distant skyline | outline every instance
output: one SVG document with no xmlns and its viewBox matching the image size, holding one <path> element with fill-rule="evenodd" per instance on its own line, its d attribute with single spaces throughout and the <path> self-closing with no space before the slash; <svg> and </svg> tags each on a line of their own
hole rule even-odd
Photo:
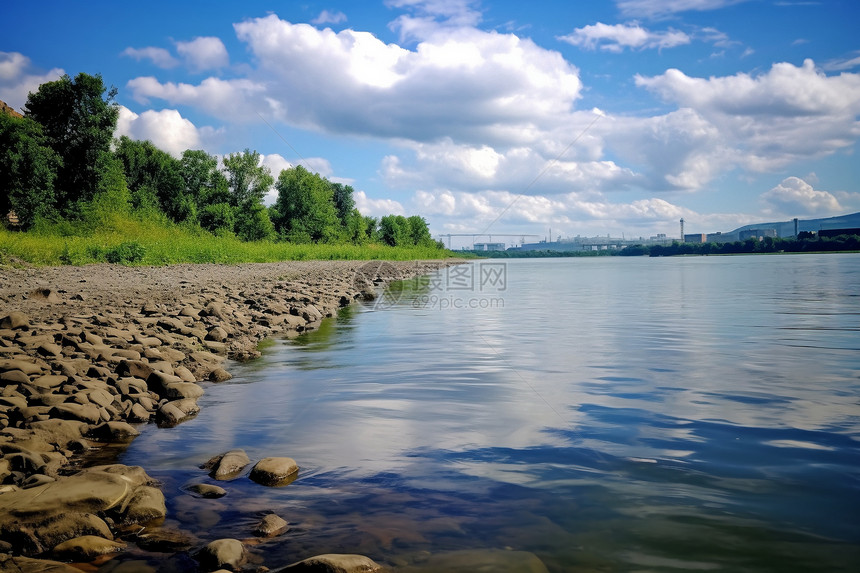
<svg viewBox="0 0 860 573">
<path fill-rule="evenodd" d="M 251 2 L 237 3 L 20 3 L 5 8 L 0 32 L 0 99 L 20 110 L 30 90 L 65 73 L 99 73 L 119 90 L 120 134 L 151 141 L 177 156 L 188 147 L 220 155 L 248 148 L 259 151 L 274 174 L 296 163 L 354 187 L 358 206 L 366 215 L 422 214 L 435 234 L 488 232 L 563 236 L 679 234 L 680 217 L 689 232 L 727 231 L 752 222 L 825 217 L 860 211 L 860 163 L 857 159 L 860 116 L 860 4 L 853 0 L 622 0 L 597 2 L 426 0 Z"/>
</svg>

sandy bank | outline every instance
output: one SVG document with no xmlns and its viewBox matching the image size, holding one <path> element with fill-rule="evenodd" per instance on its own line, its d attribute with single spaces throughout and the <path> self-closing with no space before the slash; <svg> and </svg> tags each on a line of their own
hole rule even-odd
<svg viewBox="0 0 860 573">
<path fill-rule="evenodd" d="M 265 264 L 225 265 L 181 265 L 151 268 L 104 265 L 40 268 L 0 268 L 0 570 L 42 571 L 47 567 L 20 556 L 34 556 L 68 562 L 89 562 L 133 547 L 136 552 L 155 542 L 158 551 L 184 551 L 206 561 L 206 550 L 180 534 L 160 535 L 156 528 L 166 513 L 163 494 L 142 468 L 103 466 L 80 471 L 80 461 L 101 444 L 128 441 L 138 434 L 135 424 L 156 422 L 170 427 L 197 413 L 202 380 L 223 381 L 231 376 L 222 366 L 226 357 L 248 359 L 257 355 L 256 344 L 263 338 L 314 329 L 319 322 L 360 297 L 371 297 L 381 283 L 423 274 L 453 263 L 449 261 L 409 262 L 309 261 Z M 241 569 L 241 563 L 226 568 Z"/>
</svg>

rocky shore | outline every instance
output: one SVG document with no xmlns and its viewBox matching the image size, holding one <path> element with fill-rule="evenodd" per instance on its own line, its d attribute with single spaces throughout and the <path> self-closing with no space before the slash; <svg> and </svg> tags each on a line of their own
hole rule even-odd
<svg viewBox="0 0 860 573">
<path fill-rule="evenodd" d="M 0 267 L 0 571 L 90 572 L 124 552 L 181 552 L 194 559 L 201 571 L 230 570 L 269 571 L 265 565 L 247 565 L 247 548 L 240 540 L 220 539 L 201 545 L 181 532 L 160 529 L 167 512 L 163 493 L 142 467 L 115 465 L 90 466 L 93 452 L 111 443 L 126 443 L 138 435 L 138 424 L 175 425 L 197 414 L 202 381 L 223 382 L 231 377 L 224 367 L 226 358 L 245 360 L 258 356 L 257 345 L 263 338 L 304 332 L 358 298 L 374 298 L 382 284 L 419 275 L 450 265 L 451 261 L 389 262 L 308 261 L 266 264 L 129 267 L 102 264 L 83 267 L 22 268 Z M 378 571 L 383 569 L 367 557 L 352 555 L 299 556 L 283 571 Z M 256 463 L 250 477 L 264 486 L 284 485 L 295 478 L 298 468 L 291 458 L 267 458 Z M 215 479 L 240 473 L 251 461 L 240 451 L 216 453 L 207 468 Z M 271 539 L 287 531 L 287 523 L 276 515 L 267 515 L 253 534 Z M 218 486 L 203 484 L 192 493 L 204 498 L 221 496 Z M 154 571 L 142 561 L 138 568 L 126 566 L 122 571 Z"/>
</svg>

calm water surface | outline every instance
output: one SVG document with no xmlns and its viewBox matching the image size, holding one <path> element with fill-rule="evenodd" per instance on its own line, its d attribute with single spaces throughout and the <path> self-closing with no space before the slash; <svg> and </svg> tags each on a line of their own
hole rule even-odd
<svg viewBox="0 0 860 573">
<path fill-rule="evenodd" d="M 363 553 L 399 571 L 469 570 L 477 551 L 529 570 L 527 551 L 538 557 L 549 571 L 860 571 L 860 254 L 634 259 L 621 258 L 484 261 L 436 276 L 374 306 L 353 305 L 315 332 L 271 346 L 260 360 L 230 368 L 236 377 L 228 383 L 207 386 L 198 418 L 171 429 L 146 428 L 120 461 L 143 466 L 164 484 L 171 521 L 207 540 L 223 537 L 247 538 L 262 514 L 274 511 L 292 523 L 289 534 L 252 549 L 269 567 L 323 552 Z M 224 484 L 229 494 L 220 500 L 195 499 L 181 491 L 189 482 L 213 482 L 198 466 L 211 456 L 239 446 L 252 458 L 290 455 L 301 465 L 300 479 L 285 488 L 264 488 L 243 477 Z"/>
</svg>

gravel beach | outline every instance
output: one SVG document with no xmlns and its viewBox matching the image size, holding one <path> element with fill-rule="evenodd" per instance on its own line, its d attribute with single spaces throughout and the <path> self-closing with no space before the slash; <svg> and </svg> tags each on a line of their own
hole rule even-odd
<svg viewBox="0 0 860 573">
<path fill-rule="evenodd" d="M 458 261 L 302 261 L 239 265 L 193 264 L 162 267 L 87 266 L 81 267 L 0 267 L 0 571 L 81 571 L 67 563 L 98 563 L 127 551 L 183 552 L 194 558 L 202 570 L 260 570 L 247 564 L 247 549 L 239 540 L 218 540 L 202 546 L 181 532 L 159 529 L 166 515 L 164 494 L 143 468 L 118 465 L 87 467 L 88 456 L 107 444 L 129 442 L 139 433 L 135 426 L 148 422 L 170 427 L 197 414 L 202 381 L 223 382 L 231 377 L 224 367 L 225 359 L 255 359 L 260 339 L 305 331 L 359 298 L 373 298 L 382 284 L 427 273 Z M 284 570 L 319 571 L 375 571 L 383 569 L 366 557 L 351 555 L 301 556 Z M 259 460 L 251 473 L 255 482 L 276 484 L 295 478 L 296 462 L 288 457 Z M 252 462 L 240 451 L 218 453 L 211 461 L 211 475 L 236 475 Z M 257 535 L 270 538 L 284 533 L 285 523 L 260 524 Z M 211 486 L 199 495 L 218 495 L 218 487 Z"/>
</svg>

